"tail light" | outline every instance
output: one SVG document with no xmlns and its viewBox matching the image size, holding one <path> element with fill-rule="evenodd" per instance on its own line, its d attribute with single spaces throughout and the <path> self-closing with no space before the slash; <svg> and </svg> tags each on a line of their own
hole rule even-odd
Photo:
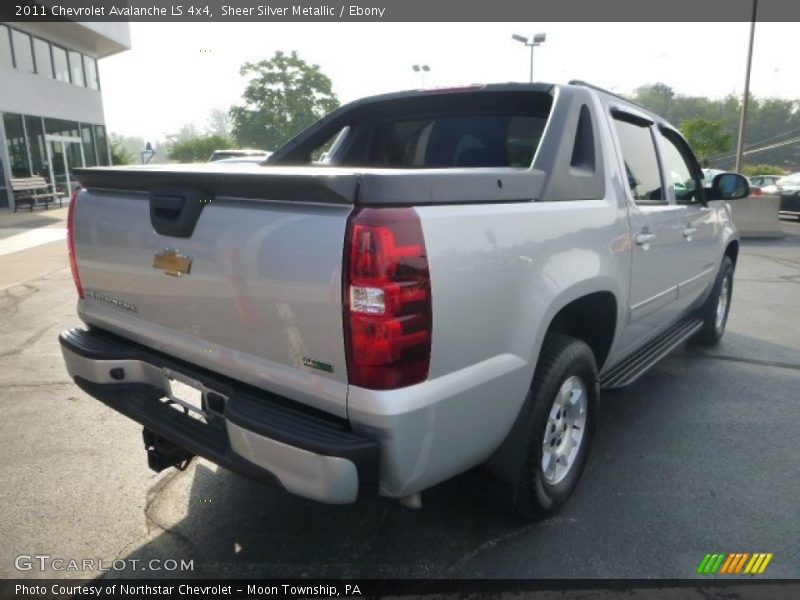
<svg viewBox="0 0 800 600">
<path fill-rule="evenodd" d="M 763 196 L 763 192 L 762 188 L 755 186 L 751 186 L 751 189 L 750 194 L 753 196 Z"/>
<path fill-rule="evenodd" d="M 74 238 L 74 217 L 78 198 L 81 188 L 77 188 L 73 193 L 70 200 L 68 212 L 68 225 L 67 234 L 69 258 L 72 275 L 79 297 L 84 299 L 84 290 L 80 278 L 77 262 Z"/>
<path fill-rule="evenodd" d="M 345 254 L 345 274 L 344 297 L 348 375 L 350 384 L 371 389 L 393 389 L 421 382 L 427 378 L 430 364 L 432 324 L 431 289 L 427 256 L 421 224 L 413 208 L 362 208 L 352 214 L 349 221 Z"/>
</svg>

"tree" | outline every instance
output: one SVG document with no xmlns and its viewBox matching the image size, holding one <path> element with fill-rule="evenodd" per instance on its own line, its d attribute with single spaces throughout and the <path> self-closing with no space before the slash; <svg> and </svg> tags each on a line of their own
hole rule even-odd
<svg viewBox="0 0 800 600">
<path fill-rule="evenodd" d="M 675 93 L 672 88 L 662 83 L 656 83 L 652 85 L 644 85 L 635 90 L 635 97 L 637 102 L 649 108 L 654 112 L 666 118 L 670 111 L 673 105 L 675 97 Z"/>
<path fill-rule="evenodd" d="M 288 55 L 278 50 L 271 59 L 253 63 L 247 62 L 240 69 L 241 76 L 250 77 L 243 95 L 243 104 L 230 107 L 233 135 L 240 145 L 254 147 L 266 150 L 275 150 L 297 133 L 339 106 L 338 97 L 333 93 L 331 80 L 321 72 L 318 65 L 311 65 L 300 59 L 295 51 Z"/>
<path fill-rule="evenodd" d="M 204 136 L 199 136 L 174 143 L 169 146 L 169 158 L 178 162 L 204 162 L 208 160 L 212 153 L 216 150 L 230 147 L 233 143 L 229 138 L 217 135 L 208 135 Z"/>
<path fill-rule="evenodd" d="M 129 147 L 128 141 L 130 139 L 118 134 L 110 133 L 110 148 L 112 165 L 127 165 L 137 162 L 135 156 Z"/>
<path fill-rule="evenodd" d="M 683 121 L 680 126 L 681 131 L 697 155 L 698 159 L 703 167 L 708 167 L 710 157 L 726 152 L 731 148 L 732 136 L 730 132 L 725 129 L 724 124 L 720 121 L 711 121 L 697 116 Z"/>
<path fill-rule="evenodd" d="M 231 120 L 229 115 L 226 111 L 218 109 L 213 109 L 210 114 L 206 131 L 207 135 L 216 135 L 228 138 L 232 138 L 231 124 Z"/>
</svg>

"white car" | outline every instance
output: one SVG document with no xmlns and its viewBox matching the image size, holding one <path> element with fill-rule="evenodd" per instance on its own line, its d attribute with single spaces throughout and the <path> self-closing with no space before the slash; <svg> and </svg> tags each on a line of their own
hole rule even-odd
<svg viewBox="0 0 800 600">
<path fill-rule="evenodd" d="M 776 195 L 778 192 L 777 183 L 782 177 L 778 175 L 757 175 L 755 176 L 749 177 L 749 181 L 754 188 L 759 188 L 764 195 Z"/>
</svg>

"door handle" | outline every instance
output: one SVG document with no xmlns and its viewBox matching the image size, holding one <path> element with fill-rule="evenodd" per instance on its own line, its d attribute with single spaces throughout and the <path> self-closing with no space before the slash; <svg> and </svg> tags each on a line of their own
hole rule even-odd
<svg viewBox="0 0 800 600">
<path fill-rule="evenodd" d="M 682 235 L 686 238 L 687 241 L 691 242 L 693 234 L 696 233 L 697 229 L 691 225 L 687 225 L 682 231 Z"/>
<path fill-rule="evenodd" d="M 644 231 L 636 234 L 635 239 L 636 244 L 643 246 L 646 250 L 651 242 L 652 242 L 657 238 L 656 234 L 648 231 Z"/>
</svg>

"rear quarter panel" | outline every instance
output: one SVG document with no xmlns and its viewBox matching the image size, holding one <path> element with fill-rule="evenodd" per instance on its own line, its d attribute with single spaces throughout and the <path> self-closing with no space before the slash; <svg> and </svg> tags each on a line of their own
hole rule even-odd
<svg viewBox="0 0 800 600">
<path fill-rule="evenodd" d="M 418 491 L 483 462 L 498 448 L 510 430 L 527 394 L 545 332 L 556 313 L 574 299 L 600 290 L 614 293 L 619 306 L 618 328 L 623 326 L 630 264 L 630 241 L 625 208 L 619 207 L 614 194 L 602 200 L 419 207 L 429 259 L 432 285 L 433 332 L 431 365 L 428 382 L 388 393 L 350 387 L 347 409 L 355 428 L 382 439 L 382 492 L 397 497 Z"/>
</svg>

